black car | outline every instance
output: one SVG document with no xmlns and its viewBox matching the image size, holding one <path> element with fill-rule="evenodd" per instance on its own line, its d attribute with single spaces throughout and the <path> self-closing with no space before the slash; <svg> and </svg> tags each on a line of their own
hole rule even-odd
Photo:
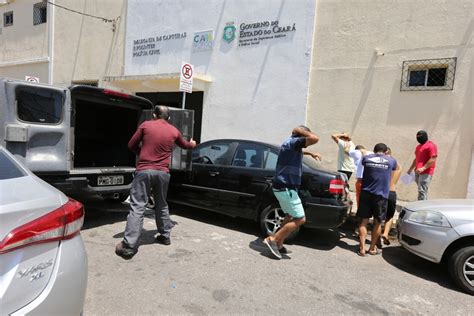
<svg viewBox="0 0 474 316">
<path fill-rule="evenodd" d="M 284 215 L 272 191 L 272 182 L 274 175 L 280 146 L 255 141 L 231 139 L 219 139 L 202 143 L 192 150 L 192 161 L 190 170 L 173 170 L 168 195 L 168 200 L 174 203 L 192 206 L 225 214 L 234 217 L 248 218 L 259 222 L 263 233 L 266 235 L 275 233 L 282 223 Z M 334 228 L 340 226 L 345 220 L 351 208 L 352 203 L 347 194 L 347 184 L 343 175 L 339 173 L 322 170 L 317 166 L 317 162 L 312 158 L 304 156 L 302 183 L 299 193 L 303 203 L 306 215 L 306 222 L 305 227 L 314 228 Z"/>
</svg>

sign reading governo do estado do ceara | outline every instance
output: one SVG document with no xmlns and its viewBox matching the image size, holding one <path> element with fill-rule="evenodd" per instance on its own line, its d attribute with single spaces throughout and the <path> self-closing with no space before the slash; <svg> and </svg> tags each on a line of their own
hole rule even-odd
<svg viewBox="0 0 474 316">
<path fill-rule="evenodd" d="M 251 23 L 241 23 L 239 27 L 239 46 L 243 46 L 258 45 L 265 41 L 278 39 L 286 37 L 296 31 L 296 22 L 289 25 L 280 25 L 280 21 L 276 20 L 274 21 L 267 21 Z"/>
</svg>

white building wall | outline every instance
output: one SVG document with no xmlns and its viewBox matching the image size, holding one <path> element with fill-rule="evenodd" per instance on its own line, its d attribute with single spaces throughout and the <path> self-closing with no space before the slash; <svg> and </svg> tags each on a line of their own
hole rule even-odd
<svg viewBox="0 0 474 316">
<path fill-rule="evenodd" d="M 306 104 L 311 54 L 311 47 L 315 7 L 315 1 L 276 1 L 272 0 L 252 1 L 221 1 L 213 0 L 179 1 L 163 0 L 147 1 L 129 0 L 127 24 L 125 64 L 125 75 L 179 73 L 182 62 L 190 62 L 195 68 L 194 74 L 209 76 L 212 81 L 204 92 L 202 141 L 217 138 L 239 138 L 256 139 L 278 143 L 290 134 L 293 127 L 305 123 Z M 257 45 L 239 46 L 239 29 L 241 24 L 265 22 L 278 21 L 279 26 L 295 26 L 296 30 L 286 33 L 286 37 L 263 40 Z M 155 49 L 160 49 L 160 54 L 133 58 L 134 40 L 167 35 L 187 33 L 185 38 L 155 42 Z M 194 32 L 214 30 L 214 46 L 212 50 L 200 51 L 193 51 Z M 233 22 L 237 29 L 237 38 L 229 43 L 223 40 L 223 30 L 228 22 Z M 271 30 L 271 27 L 256 30 Z M 177 84 L 174 91 L 179 91 Z"/>
<path fill-rule="evenodd" d="M 316 147 L 324 156 L 323 164 L 332 169 L 336 167 L 337 147 L 330 137 L 332 133 L 344 131 L 351 133 L 355 143 L 371 148 L 378 142 L 384 142 L 392 148 L 394 156 L 406 171 L 414 158 L 416 142 L 415 135 L 418 130 L 424 129 L 438 146 L 439 152 L 437 167 L 429 192 L 430 198 L 446 198 L 465 197 L 473 143 L 473 107 L 474 45 L 472 41 L 474 28 L 474 3 L 470 0 L 441 1 L 339 1 L 319 0 L 317 7 L 317 15 L 308 103 L 308 123 L 322 138 Z M 400 91 L 401 70 L 403 61 L 457 56 L 454 90 L 445 91 Z M 399 198 L 410 200 L 416 199 L 416 186 L 398 185 Z M 375 48 L 379 48 L 381 55 L 374 54 Z"/>
<path fill-rule="evenodd" d="M 123 44 L 127 1 L 123 0 L 58 0 L 54 3 L 76 11 L 110 20 L 115 20 L 115 28 L 114 23 L 65 10 L 59 7 L 55 7 L 54 32 L 54 49 L 53 80 L 55 84 L 64 85 L 70 85 L 72 81 L 96 80 L 100 81 L 104 76 L 113 75 L 121 75 L 123 71 Z"/>
<path fill-rule="evenodd" d="M 0 17 L 5 12 L 14 11 L 14 25 L 9 27 L 3 27 L 3 18 L 0 27 L 0 76 L 6 76 L 24 80 L 25 76 L 39 77 L 40 82 L 69 86 L 72 81 L 93 80 L 99 81 L 106 75 L 123 75 L 123 48 L 126 8 L 126 1 L 118 0 L 57 0 L 52 2 L 64 8 L 47 4 L 48 18 L 46 23 L 33 26 L 33 5 L 41 0 L 17 0 L 0 6 Z M 115 21 L 107 23 L 101 20 L 86 15 L 91 15 Z"/>
<path fill-rule="evenodd" d="M 36 0 L 23 0 L 21 1 L 14 1 L 8 4 L 0 5 L 0 16 L 1 20 L 0 29 L 0 76 L 18 78 L 23 80 L 27 76 L 33 76 L 39 78 L 41 82 L 47 83 L 49 79 L 48 74 L 49 39 L 48 34 L 48 23 L 33 25 L 33 5 L 41 1 Z M 13 26 L 4 27 L 4 13 L 13 11 Z"/>
</svg>

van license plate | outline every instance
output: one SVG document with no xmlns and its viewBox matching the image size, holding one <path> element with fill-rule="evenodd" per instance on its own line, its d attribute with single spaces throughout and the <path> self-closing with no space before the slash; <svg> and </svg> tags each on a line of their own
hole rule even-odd
<svg viewBox="0 0 474 316">
<path fill-rule="evenodd" d="M 98 179 L 98 184 L 99 186 L 118 185 L 124 184 L 124 179 L 123 175 L 118 175 L 120 176 L 99 176 Z"/>
</svg>

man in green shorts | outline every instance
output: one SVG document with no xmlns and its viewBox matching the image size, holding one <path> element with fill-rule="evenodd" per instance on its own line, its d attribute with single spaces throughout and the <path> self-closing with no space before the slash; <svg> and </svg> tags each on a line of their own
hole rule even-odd
<svg viewBox="0 0 474 316">
<path fill-rule="evenodd" d="M 313 133 L 305 126 L 300 126 L 293 129 L 291 137 L 285 140 L 281 146 L 277 162 L 276 171 L 273 182 L 273 191 L 279 203 L 281 208 L 286 215 L 281 228 L 277 231 L 275 235 L 267 237 L 264 242 L 268 247 L 273 255 L 278 259 L 282 258 L 281 252 L 283 248 L 284 241 L 292 232 L 305 223 L 305 213 L 300 199 L 298 195 L 298 190 L 301 183 L 303 154 L 311 155 L 314 159 L 320 159 L 319 154 L 302 150 L 305 148 L 318 142 L 320 138 Z"/>
</svg>

